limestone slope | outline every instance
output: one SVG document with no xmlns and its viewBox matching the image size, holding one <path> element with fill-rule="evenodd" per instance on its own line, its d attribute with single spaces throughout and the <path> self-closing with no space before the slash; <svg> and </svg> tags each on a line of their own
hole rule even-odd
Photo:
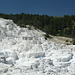
<svg viewBox="0 0 75 75">
<path fill-rule="evenodd" d="M 75 73 L 75 46 L 73 45 L 67 45 L 69 46 L 62 44 L 57 44 L 57 43 L 46 40 L 45 39 L 42 35 L 45 34 L 45 33 L 39 30 L 30 30 L 27 28 L 21 28 L 15 24 L 14 23 L 12 20 L 8 20 L 0 18 L 0 75 L 74 75 Z"/>
</svg>

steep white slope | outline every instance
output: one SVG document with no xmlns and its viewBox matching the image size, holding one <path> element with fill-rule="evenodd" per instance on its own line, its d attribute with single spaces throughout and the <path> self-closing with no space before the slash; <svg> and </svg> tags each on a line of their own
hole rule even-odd
<svg viewBox="0 0 75 75">
<path fill-rule="evenodd" d="M 14 24 L 12 20 L 8 20 L 0 18 L 0 75 L 75 75 L 75 46 L 73 45 L 67 46 L 63 44 L 57 44 L 57 43 L 45 40 L 43 36 L 41 35 L 45 34 L 45 33 L 39 30 L 30 30 L 27 28 L 21 28 L 15 24 Z"/>
</svg>

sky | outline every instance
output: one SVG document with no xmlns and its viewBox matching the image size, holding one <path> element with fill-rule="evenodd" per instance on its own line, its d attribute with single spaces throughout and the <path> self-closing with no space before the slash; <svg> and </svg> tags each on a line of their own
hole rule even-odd
<svg viewBox="0 0 75 75">
<path fill-rule="evenodd" d="M 42 15 L 45 14 L 43 15 L 54 16 L 58 16 L 71 15 L 75 15 L 75 0 L 0 0 L 0 13 L 11 14 L 17 14 L 21 13 L 32 14 L 37 14 Z"/>
</svg>

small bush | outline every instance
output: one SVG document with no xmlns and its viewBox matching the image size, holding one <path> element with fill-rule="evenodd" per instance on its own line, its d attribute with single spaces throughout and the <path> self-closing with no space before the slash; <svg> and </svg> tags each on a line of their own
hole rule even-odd
<svg viewBox="0 0 75 75">
<path fill-rule="evenodd" d="M 45 40 L 47 40 L 47 37 L 45 37 Z"/>
<path fill-rule="evenodd" d="M 49 34 L 46 34 L 45 37 L 49 38 L 50 37 Z"/>
<path fill-rule="evenodd" d="M 70 43 L 66 43 L 66 45 L 70 45 Z"/>
<path fill-rule="evenodd" d="M 47 40 L 47 38 L 51 37 L 47 34 L 45 34 L 45 40 Z"/>
<path fill-rule="evenodd" d="M 66 42 L 69 42 L 69 40 L 66 40 Z"/>
<path fill-rule="evenodd" d="M 73 45 L 75 45 L 75 38 L 73 38 Z"/>
<path fill-rule="evenodd" d="M 48 35 L 50 34 L 46 34 L 44 35 L 46 40 L 48 39 L 46 38 L 53 38 L 50 36 Z"/>
</svg>

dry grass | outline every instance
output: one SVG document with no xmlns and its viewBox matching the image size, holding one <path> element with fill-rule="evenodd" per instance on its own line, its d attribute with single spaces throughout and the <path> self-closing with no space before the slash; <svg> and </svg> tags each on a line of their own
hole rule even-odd
<svg viewBox="0 0 75 75">
<path fill-rule="evenodd" d="M 49 38 L 48 40 L 58 43 L 62 44 L 71 45 L 72 45 L 72 40 L 74 39 L 71 38 L 58 36 L 54 36 L 50 35 L 52 38 L 51 39 Z"/>
</svg>

